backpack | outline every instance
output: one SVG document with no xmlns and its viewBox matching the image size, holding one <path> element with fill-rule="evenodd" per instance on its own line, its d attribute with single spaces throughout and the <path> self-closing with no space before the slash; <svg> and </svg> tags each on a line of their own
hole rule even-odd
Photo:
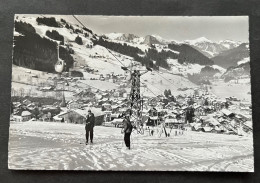
<svg viewBox="0 0 260 183">
<path fill-rule="evenodd" d="M 127 129 L 126 127 L 125 133 L 131 133 L 133 128 L 132 124 L 130 123 L 132 122 L 127 122 Z"/>
</svg>

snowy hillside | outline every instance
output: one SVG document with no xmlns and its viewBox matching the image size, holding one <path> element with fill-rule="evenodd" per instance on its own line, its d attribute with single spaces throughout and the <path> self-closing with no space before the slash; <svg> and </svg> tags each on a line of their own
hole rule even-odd
<svg viewBox="0 0 260 183">
<path fill-rule="evenodd" d="M 170 72 L 174 74 L 181 74 L 185 76 L 188 74 L 200 73 L 201 69 L 205 67 L 205 66 L 197 64 L 181 64 L 175 59 L 168 59 L 167 61 L 170 65 L 171 66 L 171 70 Z M 220 66 L 216 65 L 212 65 L 211 67 L 215 69 L 218 69 L 222 75 L 226 70 Z"/>
<path fill-rule="evenodd" d="M 192 40 L 187 40 L 182 43 L 188 44 L 192 46 L 197 49 L 210 58 L 215 56 L 224 51 L 227 50 L 237 47 L 242 43 L 238 41 L 238 42 L 230 40 L 225 40 L 217 42 L 215 42 L 204 37 L 202 37 Z"/>
<path fill-rule="evenodd" d="M 133 58 L 108 49 L 99 45 L 93 45 L 92 39 L 94 38 L 94 33 L 86 37 L 84 35 L 87 31 L 83 30 L 83 28 L 79 26 L 70 24 L 74 29 L 78 29 L 83 31 L 75 33 L 70 29 L 66 28 L 64 24 L 58 20 L 61 25 L 60 27 L 52 27 L 40 24 L 38 24 L 35 17 L 17 16 L 16 20 L 31 24 L 35 29 L 37 34 L 51 40 L 46 34 L 46 31 L 57 30 L 64 38 L 64 42 L 69 48 L 73 49 L 74 53 L 70 55 L 74 58 L 74 69 L 83 72 L 85 80 L 81 82 L 84 83 L 91 87 L 97 88 L 102 87 L 109 90 L 118 88 L 118 85 L 107 81 L 97 82 L 99 81 L 92 81 L 91 78 L 99 79 L 101 75 L 111 74 L 125 76 L 129 78 L 129 74 L 121 69 L 122 65 L 129 67 L 131 63 L 138 69 L 145 69 L 145 67 L 140 66 L 140 63 L 135 61 Z M 180 74 L 184 71 L 179 70 L 175 73 L 170 71 L 164 70 L 164 72 L 153 71 L 146 74 L 142 77 L 142 81 L 141 90 L 143 91 L 143 95 L 152 96 L 162 94 L 165 89 L 170 89 L 178 93 L 177 89 L 186 86 L 197 87 L 184 77 L 175 75 L 173 74 Z M 144 51 L 151 47 L 143 43 L 144 39 L 130 34 L 112 33 L 105 35 L 109 41 L 128 44 L 128 45 L 137 47 Z M 195 72 L 201 67 L 198 65 L 179 65 L 184 70 L 187 66 L 186 73 L 194 71 Z M 158 44 L 154 47 L 160 52 L 163 50 L 171 51 L 178 55 L 178 52 L 167 48 L 169 47 Z M 75 40 L 79 35 L 82 39 L 83 44 L 81 45 L 75 42 Z M 88 72 L 83 69 L 83 66 L 93 70 L 95 72 Z"/>
<path fill-rule="evenodd" d="M 250 58 L 249 57 L 245 57 L 247 58 L 244 58 L 236 63 L 239 65 L 244 64 L 248 62 L 250 62 Z"/>
<path fill-rule="evenodd" d="M 243 62 L 249 61 L 249 50 L 248 43 L 243 43 L 237 47 L 222 52 L 218 55 L 217 56 L 212 58 L 212 59 L 216 65 L 223 66 L 221 67 L 227 68 L 231 66 L 237 66 L 238 63 Z"/>
<path fill-rule="evenodd" d="M 136 35 L 128 33 L 110 33 L 103 35 L 112 40 L 122 41 L 126 42 L 139 44 L 143 42 L 144 40 L 144 38 L 142 37 L 140 37 Z"/>
<path fill-rule="evenodd" d="M 48 38 L 45 34 L 46 34 L 46 31 L 51 31 L 55 30 L 59 32 L 60 34 L 64 36 L 65 40 L 65 42 L 70 42 L 75 40 L 75 39 L 78 35 L 78 33 L 74 33 L 72 30 L 68 30 L 63 24 L 61 27 L 52 27 L 44 25 L 38 24 L 36 20 L 36 17 L 18 16 L 16 16 L 16 21 L 20 21 L 24 22 L 29 23 L 35 28 L 37 34 L 42 36 Z M 90 38 L 86 39 L 85 40 L 85 41 L 89 41 L 91 40 L 89 39 L 93 37 L 90 35 Z M 70 25 L 74 28 L 78 28 L 78 27 L 74 25 Z M 84 37 L 82 38 L 84 39 Z"/>
</svg>

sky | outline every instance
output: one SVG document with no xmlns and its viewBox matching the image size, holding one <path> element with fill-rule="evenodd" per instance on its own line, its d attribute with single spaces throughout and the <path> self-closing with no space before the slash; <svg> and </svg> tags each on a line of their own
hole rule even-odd
<svg viewBox="0 0 260 183">
<path fill-rule="evenodd" d="M 248 16 L 192 16 L 188 17 L 182 16 L 95 16 L 75 15 L 88 28 L 92 30 L 99 35 L 101 34 L 112 33 L 116 32 L 119 33 L 132 33 L 140 36 L 153 35 L 157 35 L 167 40 L 174 40 L 178 41 L 191 40 L 201 37 L 205 37 L 213 41 L 218 41 L 228 39 L 236 41 L 248 42 L 249 38 L 249 33 Z M 69 21 L 73 23 L 77 23 L 75 19 L 71 16 L 67 15 L 55 15 L 55 17 L 60 18 L 64 18 Z"/>
</svg>

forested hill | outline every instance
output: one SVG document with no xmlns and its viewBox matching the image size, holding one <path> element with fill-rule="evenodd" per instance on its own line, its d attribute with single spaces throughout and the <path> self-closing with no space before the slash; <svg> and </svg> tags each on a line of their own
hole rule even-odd
<svg viewBox="0 0 260 183">
<path fill-rule="evenodd" d="M 217 56 L 212 58 L 213 61 L 214 59 L 215 64 L 225 68 L 227 68 L 231 66 L 237 66 L 237 63 L 245 58 L 248 58 L 249 56 L 249 45 L 246 43 L 242 43 L 241 45 L 235 48 L 225 51 L 221 53 Z"/>
<path fill-rule="evenodd" d="M 163 44 L 153 44 L 149 45 L 144 43 L 141 38 L 128 34 L 128 36 L 124 35 L 123 38 L 131 38 L 132 41 L 128 42 L 123 39 L 115 40 L 108 37 L 95 35 L 92 30 L 72 24 L 63 19 L 57 20 L 53 17 L 26 18 L 21 17 L 15 21 L 15 33 L 20 35 L 15 35 L 14 40 L 13 64 L 20 66 L 42 71 L 50 72 L 54 72 L 54 66 L 58 59 L 57 50 L 57 46 L 59 41 L 59 55 L 66 63 L 66 71 L 74 65 L 74 58 L 76 58 L 80 55 L 83 63 L 87 62 L 93 58 L 93 54 L 98 55 L 102 55 L 103 53 L 102 49 L 108 49 L 123 55 L 130 56 L 133 60 L 138 62 L 145 66 L 150 67 L 156 70 L 160 67 L 171 70 L 172 69 L 168 62 L 169 59 L 175 60 L 180 64 L 186 63 L 187 64 L 213 65 L 213 61 L 191 46 L 186 44 L 169 44 L 169 46 L 165 40 Z M 104 56 L 108 58 L 110 54 Z M 94 47 L 97 45 L 102 47 Z M 77 52 L 73 52 L 75 48 Z M 84 49 L 84 57 L 82 54 Z M 94 51 L 97 48 L 101 48 Z"/>
<path fill-rule="evenodd" d="M 190 46 L 185 44 L 181 45 L 177 45 L 171 44 L 168 45 L 169 49 L 163 49 L 159 52 L 152 44 L 150 49 L 149 49 L 144 52 L 140 49 L 136 47 L 132 46 L 129 45 L 125 43 L 123 44 L 109 41 L 101 37 L 100 39 L 96 40 L 92 40 L 95 45 L 100 45 L 117 52 L 126 55 L 133 57 L 136 61 L 140 62 L 143 65 L 154 68 L 154 69 L 158 69 L 159 66 L 168 69 L 170 68 L 167 62 L 168 57 L 169 58 L 174 59 L 178 59 L 178 62 L 182 64 L 185 62 L 186 63 L 205 65 L 213 65 L 214 63 L 213 61 L 194 48 Z"/>
<path fill-rule="evenodd" d="M 178 62 L 180 63 L 184 63 L 184 62 L 193 64 L 208 65 L 213 65 L 214 63 L 213 61 L 191 46 L 186 44 L 176 45 L 178 44 L 170 44 L 168 45 L 169 49 L 171 49 L 179 52 L 178 58 Z"/>
<path fill-rule="evenodd" d="M 128 45 L 129 44 L 124 43 L 124 44 L 112 42 L 106 40 L 101 37 L 100 39 L 96 40 L 92 40 L 94 44 L 95 45 L 99 45 L 111 50 L 134 58 L 135 61 L 139 62 L 144 66 L 150 67 L 154 69 L 158 69 L 158 67 L 162 67 L 169 70 L 169 66 L 167 62 L 167 58 L 177 59 L 179 55 L 171 51 L 167 51 L 163 50 L 160 52 L 154 48 L 153 47 L 149 49 L 144 52 L 140 49 L 136 47 Z"/>
<path fill-rule="evenodd" d="M 18 36 L 14 36 L 14 45 L 13 60 L 13 64 L 21 66 L 32 69 L 49 72 L 55 72 L 54 66 L 57 61 L 57 42 L 51 40 L 47 38 L 41 36 L 37 34 L 35 28 L 31 25 L 27 23 L 19 21 L 15 21 L 15 31 L 22 34 Z M 69 50 L 68 50 L 61 45 L 59 51 L 60 56 L 66 63 L 66 70 L 73 66 L 73 62 L 74 62 L 73 58 L 70 54 Z"/>
</svg>

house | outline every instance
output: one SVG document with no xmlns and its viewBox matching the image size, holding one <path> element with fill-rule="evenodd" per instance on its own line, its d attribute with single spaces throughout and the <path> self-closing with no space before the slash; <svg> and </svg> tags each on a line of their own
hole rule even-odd
<svg viewBox="0 0 260 183">
<path fill-rule="evenodd" d="M 69 109 L 77 109 L 82 107 L 82 104 L 78 103 L 80 102 L 75 101 L 71 101 L 68 105 Z"/>
<path fill-rule="evenodd" d="M 116 105 L 112 105 L 111 108 L 112 108 L 112 112 L 115 113 L 119 111 L 120 106 Z"/>
<path fill-rule="evenodd" d="M 73 109 L 71 110 L 65 111 L 53 117 L 54 120 L 58 122 L 64 121 L 66 123 L 73 123 L 80 124 L 84 123 L 85 116 L 86 116 L 87 115 L 87 111 L 83 114 L 80 112 L 75 112 L 77 111 Z M 84 115 L 85 113 L 85 115 L 84 117 Z"/>
<path fill-rule="evenodd" d="M 102 106 L 102 112 L 104 110 L 108 111 L 112 111 L 112 109 L 111 104 L 107 103 L 103 103 Z"/>
<path fill-rule="evenodd" d="M 226 109 L 222 109 L 221 112 L 226 116 L 231 118 L 235 116 L 236 115 L 232 112 Z"/>
<path fill-rule="evenodd" d="M 194 108 L 194 112 L 195 116 L 202 116 L 206 115 L 205 112 L 204 108 L 200 105 L 195 105 Z"/>
<path fill-rule="evenodd" d="M 104 111 L 104 115 L 105 113 L 104 118 L 104 122 L 108 122 L 111 121 L 111 116 L 112 112 L 110 111 Z"/>
<path fill-rule="evenodd" d="M 54 121 L 58 122 L 65 121 L 63 122 L 68 122 L 68 115 L 66 115 L 70 112 L 69 111 L 65 111 L 63 112 L 62 112 L 59 114 L 53 117 Z"/>
<path fill-rule="evenodd" d="M 24 99 L 22 103 L 27 106 L 28 105 L 32 103 L 30 100 L 26 99 L 25 100 Z"/>
<path fill-rule="evenodd" d="M 85 123 L 86 117 L 88 113 L 88 109 L 71 109 L 67 111 L 65 111 L 53 117 L 54 120 L 57 121 L 61 121 L 63 118 L 64 122 L 71 123 L 81 124 Z M 95 124 L 97 125 L 101 125 L 104 120 L 104 112 L 102 112 L 100 108 L 91 108 L 92 113 L 95 115 Z"/>
<path fill-rule="evenodd" d="M 29 121 L 31 118 L 32 114 L 28 111 L 24 111 L 21 113 L 22 121 Z"/>
<path fill-rule="evenodd" d="M 166 127 L 170 127 L 170 126 L 178 124 L 182 124 L 183 122 L 179 120 L 178 120 L 175 118 L 169 118 L 171 117 L 165 119 L 165 123 Z"/>
<path fill-rule="evenodd" d="M 15 122 L 22 122 L 22 116 L 14 115 L 13 114 L 13 118 Z"/>
</svg>

